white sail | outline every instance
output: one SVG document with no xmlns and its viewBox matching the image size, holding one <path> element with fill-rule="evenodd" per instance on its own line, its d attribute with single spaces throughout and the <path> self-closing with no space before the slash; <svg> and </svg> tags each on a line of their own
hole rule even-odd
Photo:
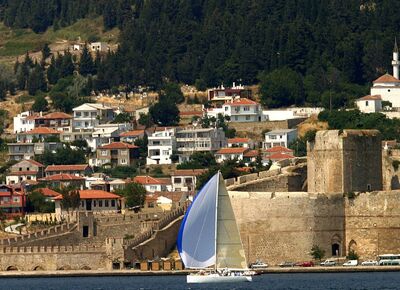
<svg viewBox="0 0 400 290">
<path fill-rule="evenodd" d="M 216 247 L 217 249 L 216 268 L 241 269 L 248 269 L 243 247 L 230 199 L 222 176 L 220 176 L 218 189 L 217 212 L 217 243 Z"/>
<path fill-rule="evenodd" d="M 215 174 L 199 192 L 187 212 L 180 228 L 177 244 L 179 253 L 186 268 L 204 268 L 215 265 L 216 259 L 215 237 L 216 231 L 216 206 L 218 187 L 218 174 Z"/>
</svg>

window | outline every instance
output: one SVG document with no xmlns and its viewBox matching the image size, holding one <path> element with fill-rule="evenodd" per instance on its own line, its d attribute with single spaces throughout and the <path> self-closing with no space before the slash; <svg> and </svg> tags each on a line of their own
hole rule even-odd
<svg viewBox="0 0 400 290">
<path fill-rule="evenodd" d="M 238 116 L 235 116 L 235 121 L 238 121 Z"/>
<path fill-rule="evenodd" d="M 105 200 L 105 207 L 109 207 L 109 201 L 107 200 Z"/>
<path fill-rule="evenodd" d="M 111 206 L 114 207 L 115 207 L 115 200 L 112 200 L 111 202 Z"/>
<path fill-rule="evenodd" d="M 245 111 L 250 111 L 250 107 L 248 106 L 244 106 L 243 109 Z"/>
<path fill-rule="evenodd" d="M 121 164 L 127 164 L 127 163 L 126 159 L 121 159 Z"/>
<path fill-rule="evenodd" d="M 81 112 L 75 112 L 75 116 L 78 117 L 82 116 L 81 115 Z"/>
<path fill-rule="evenodd" d="M 88 117 L 89 116 L 89 112 L 84 112 L 84 117 Z"/>
<path fill-rule="evenodd" d="M 13 197 L 13 202 L 16 203 L 20 202 L 20 198 L 18 197 Z"/>
<path fill-rule="evenodd" d="M 101 155 L 103 156 L 107 156 L 108 154 L 107 150 L 101 150 Z"/>
<path fill-rule="evenodd" d="M 93 207 L 96 207 L 97 205 L 97 203 L 95 199 L 93 202 Z"/>
<path fill-rule="evenodd" d="M 228 111 L 228 107 L 226 106 L 224 107 L 225 111 Z"/>
<path fill-rule="evenodd" d="M 99 207 L 103 207 L 103 201 L 101 200 L 99 200 Z"/>
<path fill-rule="evenodd" d="M 150 188 L 150 190 L 154 190 L 153 191 L 157 190 L 157 186 L 153 185 L 151 185 Z"/>
<path fill-rule="evenodd" d="M 84 201 L 81 201 L 81 207 L 84 207 Z"/>
<path fill-rule="evenodd" d="M 246 118 L 246 120 L 250 120 L 250 116 L 247 115 Z"/>
<path fill-rule="evenodd" d="M 366 100 L 365 105 L 368 106 L 368 101 L 367 102 Z"/>
<path fill-rule="evenodd" d="M 274 140 L 278 138 L 277 137 L 276 135 L 270 135 L 269 138 L 270 139 Z"/>
<path fill-rule="evenodd" d="M 181 178 L 174 178 L 174 183 L 181 183 Z"/>
<path fill-rule="evenodd" d="M 163 150 L 162 153 L 162 155 L 169 155 L 169 150 Z"/>
</svg>

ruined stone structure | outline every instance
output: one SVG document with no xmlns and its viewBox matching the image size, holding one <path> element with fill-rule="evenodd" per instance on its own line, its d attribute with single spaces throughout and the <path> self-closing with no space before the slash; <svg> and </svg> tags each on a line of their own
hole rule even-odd
<svg viewBox="0 0 400 290">
<path fill-rule="evenodd" d="M 315 193 L 343 193 L 382 190 L 382 170 L 381 139 L 379 131 L 375 130 L 345 130 L 342 132 L 339 130 L 325 130 L 316 133 L 315 141 L 309 143 L 307 150 L 307 165 L 308 191 Z"/>
</svg>

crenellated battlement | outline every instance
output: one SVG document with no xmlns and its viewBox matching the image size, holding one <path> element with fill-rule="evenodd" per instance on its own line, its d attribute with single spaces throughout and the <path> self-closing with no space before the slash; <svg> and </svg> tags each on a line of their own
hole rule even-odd
<svg viewBox="0 0 400 290">
<path fill-rule="evenodd" d="M 105 247 L 89 246 L 82 245 L 76 246 L 73 245 L 69 246 L 30 246 L 10 247 L 8 246 L 4 247 L 0 247 L 0 255 L 7 254 L 12 254 L 16 255 L 25 254 L 43 254 L 66 253 L 98 253 L 105 252 Z"/>
</svg>

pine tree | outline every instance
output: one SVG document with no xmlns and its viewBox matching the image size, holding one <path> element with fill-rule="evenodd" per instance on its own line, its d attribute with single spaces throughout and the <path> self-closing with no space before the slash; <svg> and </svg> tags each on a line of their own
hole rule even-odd
<svg viewBox="0 0 400 290">
<path fill-rule="evenodd" d="M 59 69 L 60 71 L 60 77 L 66 77 L 73 74 L 75 67 L 73 62 L 71 53 L 69 51 L 65 51 L 64 55 L 61 58 L 61 65 Z"/>
<path fill-rule="evenodd" d="M 94 74 L 95 68 L 94 70 L 94 65 L 92 57 L 87 47 L 87 45 L 85 45 L 82 51 L 82 52 L 79 65 L 79 73 L 84 76 L 91 74 Z"/>
<path fill-rule="evenodd" d="M 45 97 L 41 94 L 35 98 L 35 101 L 33 105 L 32 106 L 32 110 L 35 112 L 40 112 L 47 111 L 48 109 L 48 103 Z"/>
<path fill-rule="evenodd" d="M 28 93 L 31 95 L 35 95 L 37 91 L 42 90 L 40 91 L 45 91 L 47 90 L 47 86 L 46 81 L 44 76 L 44 72 L 42 68 L 39 64 L 36 64 L 34 68 L 31 72 L 28 79 L 27 85 Z"/>
<path fill-rule="evenodd" d="M 47 70 L 47 78 L 49 83 L 52 84 L 56 84 L 59 78 L 59 71 L 56 64 L 56 60 L 54 55 L 52 55 L 51 60 L 51 62 Z"/>
</svg>

